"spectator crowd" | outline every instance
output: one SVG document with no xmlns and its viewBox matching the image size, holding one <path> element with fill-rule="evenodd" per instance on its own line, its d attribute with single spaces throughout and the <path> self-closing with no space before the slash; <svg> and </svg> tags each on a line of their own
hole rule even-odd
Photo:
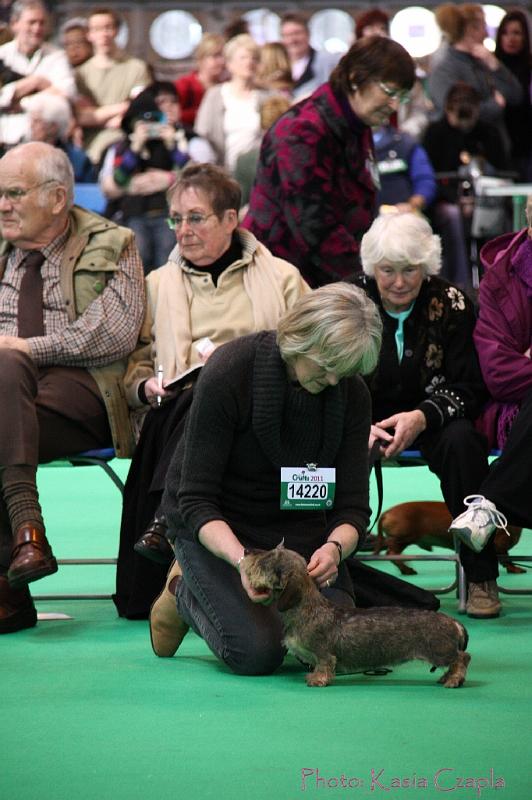
<svg viewBox="0 0 532 800">
<path fill-rule="evenodd" d="M 51 13 L 41 0 L 14 0 L 0 53 L 0 378 L 0 634 L 33 626 L 37 618 L 28 585 L 58 569 L 38 501 L 37 464 L 87 449 L 108 446 L 132 461 L 124 498 L 115 604 L 123 617 L 151 618 L 152 645 L 157 655 L 172 655 L 190 626 L 224 659 L 223 631 L 215 632 L 206 597 L 234 603 L 251 626 L 255 620 L 239 603 L 261 603 L 237 571 L 247 546 L 270 542 L 273 529 L 309 560 L 309 572 L 337 605 L 350 605 L 354 589 L 341 561 L 361 547 L 368 519 L 368 452 L 386 459 L 411 446 L 422 451 L 451 511 L 469 586 L 468 614 L 481 618 L 498 616 L 497 563 L 491 534 L 508 523 L 532 527 L 526 489 L 531 473 L 532 202 L 527 203 L 527 227 L 512 234 L 509 210 L 501 200 L 500 227 L 483 240 L 475 230 L 480 207 L 475 194 L 480 176 L 532 182 L 531 54 L 527 14 L 509 10 L 498 27 L 494 52 L 485 46 L 486 22 L 481 5 L 446 3 L 435 9 L 443 43 L 423 69 L 390 35 L 388 13 L 375 7 L 356 16 L 356 39 L 343 56 L 313 48 L 306 16 L 292 11 L 282 16 L 279 41 L 258 45 L 242 20 L 232 31 L 205 33 L 196 49 L 194 71 L 163 80 L 147 62 L 119 48 L 120 17 L 112 7 L 96 7 L 53 30 Z M 338 469 L 336 507 L 318 514 L 298 510 L 289 518 L 276 507 L 277 472 L 291 458 Z M 234 670 L 272 670 L 280 659 L 278 626 L 260 634 L 274 639 L 274 660 L 232 652 L 227 661 Z M 97 184 L 106 206 L 102 215 L 74 204 L 74 192 L 83 184 Z M 486 456 L 492 446 L 502 448 L 501 459 L 491 469 Z M 264 515 L 264 528 L 254 525 L 254 508 Z M 483 272 L 479 288 L 473 264 Z"/>
</svg>

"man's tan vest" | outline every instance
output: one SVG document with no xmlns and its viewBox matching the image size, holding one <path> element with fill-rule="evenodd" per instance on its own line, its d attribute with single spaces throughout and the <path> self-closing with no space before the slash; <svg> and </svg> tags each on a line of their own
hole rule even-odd
<svg viewBox="0 0 532 800">
<path fill-rule="evenodd" d="M 60 284 L 69 320 L 75 321 L 98 295 L 102 293 L 108 283 L 114 276 L 120 256 L 133 237 L 130 230 L 74 205 L 70 212 L 71 232 L 66 244 L 62 262 Z M 118 457 L 128 457 L 133 453 L 134 441 L 129 421 L 129 413 L 122 382 L 127 363 L 127 357 L 104 366 L 88 369 L 98 385 L 106 407 L 115 451 Z M 0 244 L 0 280 L 3 276 L 11 244 L 3 240 Z"/>
</svg>

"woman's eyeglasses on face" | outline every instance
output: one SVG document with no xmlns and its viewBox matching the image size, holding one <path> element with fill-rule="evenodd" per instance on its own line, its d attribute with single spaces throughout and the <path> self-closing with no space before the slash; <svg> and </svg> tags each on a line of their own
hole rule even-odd
<svg viewBox="0 0 532 800">
<path fill-rule="evenodd" d="M 209 218 L 217 215 L 213 212 L 206 215 L 199 213 L 192 212 L 192 213 L 183 216 L 178 214 L 171 216 L 167 218 L 167 224 L 171 230 L 180 230 L 184 222 L 193 229 L 201 228 Z"/>
<path fill-rule="evenodd" d="M 410 90 L 393 89 L 385 83 L 379 80 L 378 84 L 379 88 L 385 93 L 390 100 L 397 100 L 401 104 L 406 104 L 410 99 Z"/>
</svg>

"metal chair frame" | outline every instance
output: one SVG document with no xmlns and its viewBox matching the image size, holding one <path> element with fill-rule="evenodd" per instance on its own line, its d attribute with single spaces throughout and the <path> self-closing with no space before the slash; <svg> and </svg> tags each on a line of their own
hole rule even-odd
<svg viewBox="0 0 532 800">
<path fill-rule="evenodd" d="M 453 562 L 455 566 L 455 579 L 448 585 L 431 589 L 435 594 L 448 594 L 455 590 L 458 602 L 458 613 L 465 613 L 467 596 L 467 582 L 457 549 L 450 555 L 436 555 L 432 554 L 420 555 L 378 555 L 359 553 L 356 557 L 361 561 L 438 561 Z M 113 449 L 100 450 L 88 451 L 61 459 L 59 463 L 66 465 L 98 465 L 112 481 L 123 496 L 124 483 L 108 462 L 116 456 Z M 426 462 L 419 451 L 405 450 L 393 461 L 393 466 L 426 466 Z M 111 594 L 57 594 L 35 595 L 34 600 L 106 599 L 110 599 Z M 117 558 L 74 558 L 72 559 L 58 559 L 58 565 L 116 565 Z M 532 595 L 532 589 L 514 589 L 505 587 L 498 583 L 499 592 L 510 595 Z M 519 556 L 518 560 L 525 562 L 532 562 L 532 556 Z M 500 455 L 500 451 L 492 451 L 491 455 Z"/>
<path fill-rule="evenodd" d="M 356 558 L 362 561 L 386 561 L 390 562 L 409 561 L 442 561 L 453 562 L 455 566 L 455 578 L 450 584 L 440 587 L 427 589 L 436 594 L 448 594 L 456 589 L 459 613 L 465 613 L 467 596 L 467 584 L 464 571 L 460 561 L 458 552 L 455 544 L 455 552 L 449 555 L 437 555 L 433 554 L 419 555 L 400 554 L 396 555 L 384 555 L 357 553 Z M 382 462 L 388 467 L 403 467 L 426 466 L 426 462 L 418 450 L 405 450 L 392 460 Z"/>
<path fill-rule="evenodd" d="M 123 497 L 124 489 L 124 483 L 109 463 L 116 455 L 114 449 L 110 448 L 87 451 L 60 459 L 53 463 L 59 466 L 81 466 L 90 465 L 99 466 L 111 480 Z M 82 599 L 111 599 L 111 594 L 62 594 L 34 595 L 34 600 L 59 600 Z M 71 559 L 57 559 L 58 565 L 116 565 L 117 558 L 73 558 Z"/>
</svg>

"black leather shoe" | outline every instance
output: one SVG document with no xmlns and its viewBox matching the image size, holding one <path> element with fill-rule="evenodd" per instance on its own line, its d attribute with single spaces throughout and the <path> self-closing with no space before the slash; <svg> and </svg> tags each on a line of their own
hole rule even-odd
<svg viewBox="0 0 532 800">
<path fill-rule="evenodd" d="M 145 532 L 138 540 L 134 546 L 135 552 L 156 563 L 167 566 L 172 562 L 175 556 L 171 546 L 166 537 L 167 526 L 165 517 L 161 515 L 154 518 Z"/>
<path fill-rule="evenodd" d="M 4 634 L 11 633 L 28 628 L 33 627 L 37 624 L 37 615 L 29 590 L 25 587 L 19 590 L 11 587 L 6 576 L 0 576 L 0 634 Z"/>
<path fill-rule="evenodd" d="M 7 577 L 12 588 L 20 588 L 27 584 L 57 572 L 57 562 L 46 538 L 44 530 L 41 526 L 31 523 L 27 523 L 19 527 L 14 537 L 14 544 L 11 556 L 11 562 L 8 572 Z"/>
</svg>

